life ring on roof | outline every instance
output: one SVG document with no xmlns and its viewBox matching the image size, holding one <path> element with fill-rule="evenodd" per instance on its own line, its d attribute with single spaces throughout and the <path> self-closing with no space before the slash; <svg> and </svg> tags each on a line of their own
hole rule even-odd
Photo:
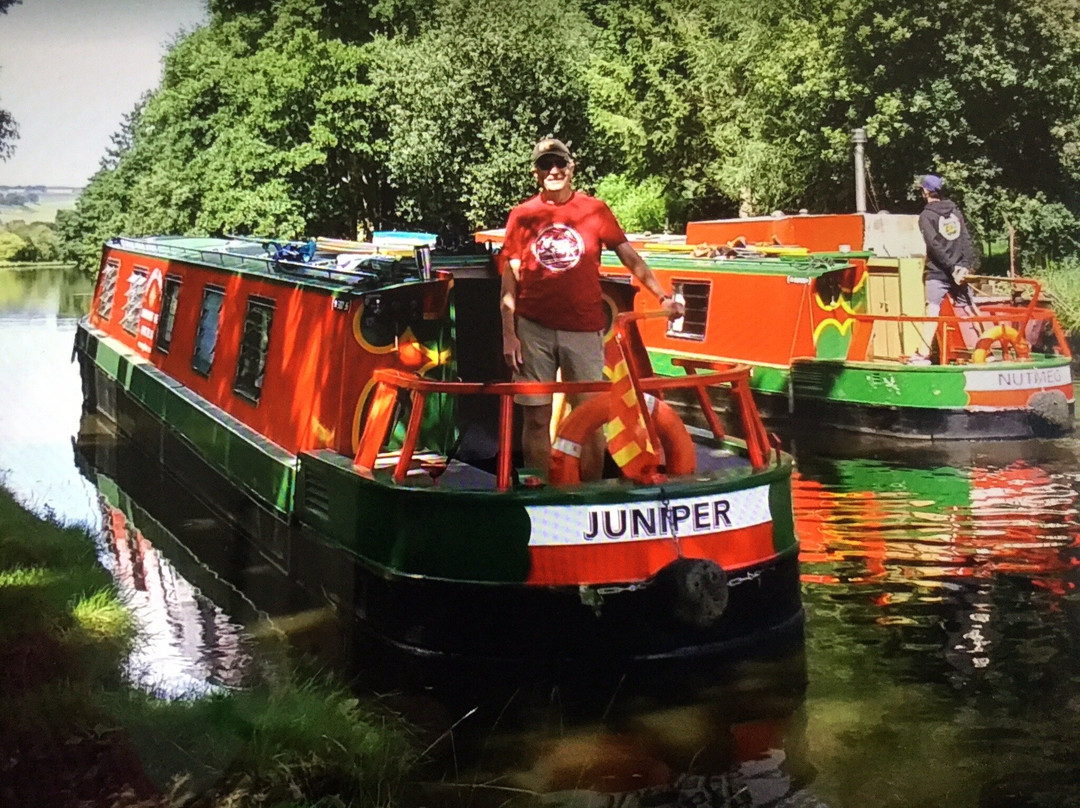
<svg viewBox="0 0 1080 808">
<path fill-rule="evenodd" d="M 571 485 L 581 482 L 580 458 L 582 446 L 587 443 L 609 418 L 609 399 L 607 395 L 595 395 L 576 407 L 560 426 L 553 444 L 549 470 L 549 481 L 556 485 Z M 664 452 L 666 474 L 671 475 L 693 474 L 696 469 L 696 454 L 693 442 L 682 420 L 667 403 L 659 399 L 652 399 L 651 411 L 657 434 Z"/>
<path fill-rule="evenodd" d="M 972 354 L 972 363 L 985 363 L 990 355 L 992 345 L 996 342 L 1001 346 L 1002 358 L 1006 358 L 1010 349 L 1017 360 L 1023 360 L 1030 357 L 1030 345 L 1020 334 L 1017 329 L 1009 326 L 999 325 L 983 333 L 976 344 Z"/>
</svg>

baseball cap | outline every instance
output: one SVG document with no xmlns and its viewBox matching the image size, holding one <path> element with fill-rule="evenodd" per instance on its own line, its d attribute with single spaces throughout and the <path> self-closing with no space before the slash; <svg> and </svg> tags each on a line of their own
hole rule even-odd
<svg viewBox="0 0 1080 808">
<path fill-rule="evenodd" d="M 560 140 L 552 137 L 546 137 L 537 142 L 533 149 L 531 161 L 534 163 L 541 157 L 549 154 L 561 157 L 568 161 L 572 162 L 573 158 L 567 145 Z"/>
<path fill-rule="evenodd" d="M 932 193 L 937 193 L 943 188 L 943 179 L 939 176 L 931 174 L 926 174 L 921 181 L 921 188 Z"/>
</svg>

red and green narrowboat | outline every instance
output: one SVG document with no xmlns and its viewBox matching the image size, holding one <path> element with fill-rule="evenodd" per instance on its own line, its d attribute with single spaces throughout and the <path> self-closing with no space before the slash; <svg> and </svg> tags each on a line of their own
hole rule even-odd
<svg viewBox="0 0 1080 808">
<path fill-rule="evenodd" d="M 802 215 L 691 222 L 684 237 L 631 237 L 652 269 L 686 306 L 686 318 L 673 322 L 646 321 L 641 332 L 657 374 L 672 373 L 674 360 L 720 360 L 751 365 L 751 385 L 766 416 L 785 419 L 799 429 L 827 429 L 912 439 L 1012 439 L 1062 435 L 1072 430 L 1074 399 L 1070 349 L 1052 310 L 1041 303 L 1039 283 L 1023 278 L 971 278 L 980 315 L 960 316 L 946 303 L 939 318 L 926 318 L 923 279 L 924 247 L 915 216 L 886 214 Z M 924 343 L 927 331 L 934 331 L 932 363 L 923 367 L 907 361 Z M 608 255 L 604 265 L 615 274 L 621 270 L 616 257 Z M 478 234 L 481 241 L 499 242 L 499 231 Z M 637 300 L 639 311 L 649 301 Z"/>
<path fill-rule="evenodd" d="M 802 613 L 790 494 L 791 458 L 770 443 L 749 391 L 750 368 L 742 363 L 672 359 L 681 376 L 653 374 L 637 328 L 649 319 L 633 311 L 635 288 L 627 277 L 607 279 L 609 381 L 585 383 L 513 384 L 502 366 L 498 302 L 499 279 L 489 254 L 451 255 L 322 239 L 301 245 L 244 238 L 116 237 L 105 245 L 91 312 L 79 325 L 75 348 L 82 367 L 86 403 L 202 496 L 224 505 L 269 562 L 355 616 L 365 631 L 407 653 L 432 657 L 576 659 L 661 659 L 749 650 L 801 637 Z M 517 392 L 593 393 L 594 397 L 555 422 L 551 476 L 521 467 L 513 397 Z M 708 406 L 702 416 L 709 429 L 687 428 L 664 399 L 678 392 L 707 405 L 712 388 L 725 388 L 740 413 L 739 435 L 729 435 Z M 575 441 L 603 428 L 614 456 L 603 479 L 581 481 L 575 467 Z"/>
</svg>

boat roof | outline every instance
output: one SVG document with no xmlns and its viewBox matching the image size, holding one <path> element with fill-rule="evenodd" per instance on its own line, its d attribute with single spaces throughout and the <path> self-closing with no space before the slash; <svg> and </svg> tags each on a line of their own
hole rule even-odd
<svg viewBox="0 0 1080 808">
<path fill-rule="evenodd" d="M 382 289 L 422 280 L 418 266 L 413 256 L 413 247 L 427 243 L 420 238 L 414 246 L 401 239 L 390 245 L 323 238 L 302 242 L 244 237 L 156 236 L 134 238 L 118 237 L 108 240 L 106 247 L 142 255 L 180 261 L 226 272 L 259 277 L 273 281 L 319 288 L 331 293 L 362 293 L 377 288 Z M 441 269 L 451 269 L 488 266 L 490 259 L 487 254 L 456 256 L 432 254 L 432 265 Z"/>
<path fill-rule="evenodd" d="M 725 255 L 712 257 L 693 254 L 707 245 L 688 245 L 685 236 L 662 234 L 639 234 L 627 233 L 627 238 L 652 269 L 659 269 L 758 275 L 781 275 L 812 278 L 848 267 L 852 259 L 865 259 L 874 257 L 874 252 L 846 250 L 812 252 L 801 246 L 776 244 L 752 244 L 736 248 L 726 248 Z M 499 246 L 505 235 L 505 229 L 491 229 L 476 232 L 474 236 L 477 242 Z M 604 267 L 622 267 L 618 258 L 612 251 L 603 251 L 601 262 Z"/>
<path fill-rule="evenodd" d="M 759 254 L 755 255 L 745 253 L 731 257 L 702 257 L 690 255 L 686 252 L 643 250 L 641 254 L 651 268 L 658 269 L 716 273 L 729 273 L 755 275 L 779 275 L 816 278 L 827 273 L 848 268 L 852 259 L 872 257 L 870 253 L 843 252 Z M 622 266 L 615 253 L 605 252 L 602 257 L 602 265 L 606 267 Z"/>
</svg>

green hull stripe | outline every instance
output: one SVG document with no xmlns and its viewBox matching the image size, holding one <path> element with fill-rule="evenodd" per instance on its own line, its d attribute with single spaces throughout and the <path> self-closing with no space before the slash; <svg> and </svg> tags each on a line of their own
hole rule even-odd
<svg viewBox="0 0 1080 808">
<path fill-rule="evenodd" d="M 808 359 L 794 361 L 790 369 L 751 364 L 751 388 L 758 393 L 787 396 L 789 379 L 795 399 L 892 407 L 897 406 L 935 410 L 948 409 L 962 409 L 967 408 L 966 373 L 980 366 L 960 365 L 915 367 L 896 363 L 864 363 L 835 360 Z M 999 370 L 1022 369 L 1043 369 L 1068 367 L 1071 361 L 1065 357 L 1036 358 L 1022 363 L 1001 363 L 994 366 Z M 685 372 L 671 363 L 680 354 L 650 349 L 649 354 L 655 372 L 660 375 L 681 376 Z M 700 358 L 704 355 L 688 353 L 684 356 Z"/>
<path fill-rule="evenodd" d="M 263 437 L 227 413 L 186 388 L 125 348 L 119 348 L 106 336 L 90 332 L 87 339 L 96 342 L 96 350 L 89 350 L 97 367 L 124 388 L 129 395 L 193 447 L 196 452 L 215 469 L 286 518 L 292 512 L 296 457 Z"/>
<path fill-rule="evenodd" d="M 966 373 L 982 366 L 962 365 L 914 367 L 898 364 L 888 366 L 816 360 L 794 362 L 792 373 L 795 400 L 817 400 L 874 406 L 903 407 L 934 410 L 967 408 L 970 401 L 966 386 Z M 1044 369 L 1070 366 L 1069 359 L 1064 356 L 1019 363 L 997 363 L 994 368 L 1001 371 L 1020 369 Z"/>
</svg>

